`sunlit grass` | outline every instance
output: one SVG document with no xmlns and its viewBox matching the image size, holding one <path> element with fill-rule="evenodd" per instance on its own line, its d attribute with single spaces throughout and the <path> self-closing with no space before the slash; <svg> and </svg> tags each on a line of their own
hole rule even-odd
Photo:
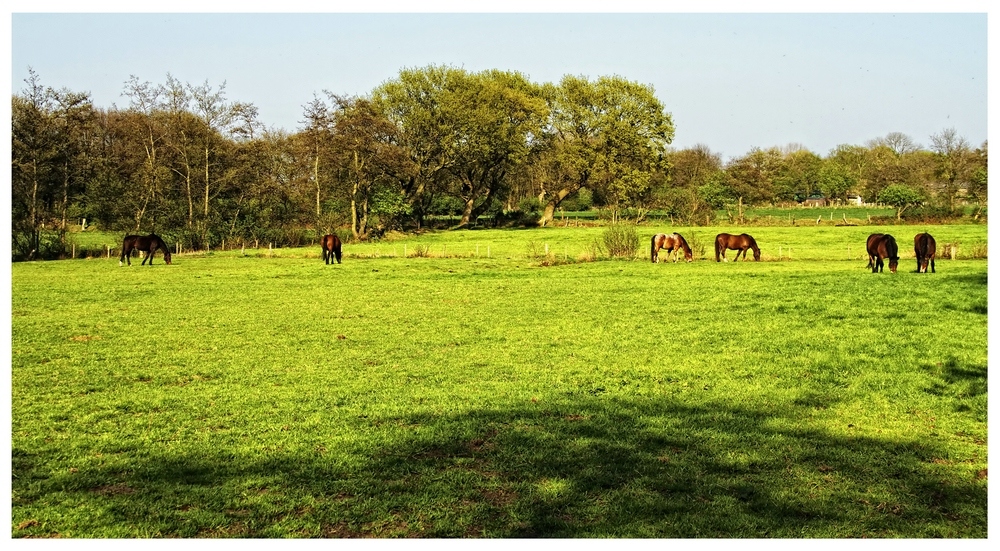
<svg viewBox="0 0 1000 551">
<path fill-rule="evenodd" d="M 934 274 L 870 274 L 862 259 L 831 253 L 835 243 L 864 242 L 868 228 L 755 228 L 767 262 L 650 264 L 644 254 L 635 261 L 577 262 L 600 228 L 452 232 L 346 247 L 344 264 L 327 267 L 312 248 L 176 256 L 172 266 L 119 268 L 115 259 L 16 264 L 12 267 L 12 536 L 78 537 L 986 537 L 986 261 L 940 261 Z M 985 239 L 985 226 L 933 227 L 937 241 Z M 570 262 L 545 266 L 544 244 L 554 256 L 563 248 Z M 428 258 L 403 257 L 417 242 L 430 246 Z M 792 247 L 792 261 L 771 252 L 779 242 Z"/>
</svg>

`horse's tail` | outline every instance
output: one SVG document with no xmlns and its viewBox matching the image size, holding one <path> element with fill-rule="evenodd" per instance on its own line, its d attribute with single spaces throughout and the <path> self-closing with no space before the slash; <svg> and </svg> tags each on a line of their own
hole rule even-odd
<svg viewBox="0 0 1000 551">
<path fill-rule="evenodd" d="M 650 250 L 651 258 L 651 262 L 654 263 L 656 262 L 656 242 L 657 236 L 655 233 L 651 238 L 651 245 Z"/>
<path fill-rule="evenodd" d="M 720 233 L 716 238 L 715 243 L 715 257 L 717 262 L 720 262 L 720 250 L 721 240 L 722 238 Z"/>
</svg>

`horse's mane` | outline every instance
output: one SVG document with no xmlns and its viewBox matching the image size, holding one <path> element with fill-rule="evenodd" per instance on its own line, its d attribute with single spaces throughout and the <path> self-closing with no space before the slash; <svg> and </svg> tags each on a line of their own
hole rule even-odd
<svg viewBox="0 0 1000 551">
<path fill-rule="evenodd" d="M 684 250 L 690 254 L 691 250 L 689 246 L 684 237 L 680 234 L 675 232 L 673 235 L 675 235 L 678 239 Z"/>
</svg>

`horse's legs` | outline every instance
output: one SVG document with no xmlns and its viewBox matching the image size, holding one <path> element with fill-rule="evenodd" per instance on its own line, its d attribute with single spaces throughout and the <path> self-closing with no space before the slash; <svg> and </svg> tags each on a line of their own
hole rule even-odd
<svg viewBox="0 0 1000 551">
<path fill-rule="evenodd" d="M 931 273 L 936 273 L 934 267 L 934 258 L 932 255 L 930 258 Z"/>
</svg>

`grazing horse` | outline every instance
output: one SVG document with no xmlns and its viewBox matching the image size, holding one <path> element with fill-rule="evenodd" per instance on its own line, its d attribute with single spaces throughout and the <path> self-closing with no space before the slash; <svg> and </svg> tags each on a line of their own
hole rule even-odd
<svg viewBox="0 0 1000 551">
<path fill-rule="evenodd" d="M 868 238 L 867 249 L 870 259 L 873 259 L 872 268 L 872 273 L 883 271 L 884 264 L 883 259 L 889 258 L 889 268 L 892 273 L 896 272 L 899 258 L 897 244 L 893 236 L 886 234 L 874 234 Z"/>
<path fill-rule="evenodd" d="M 715 242 L 715 254 L 717 262 L 726 261 L 725 252 L 730 249 L 738 251 L 734 259 L 734 262 L 739 259 L 742 253 L 745 262 L 745 258 L 747 249 L 752 249 L 755 262 L 760 260 L 760 251 L 754 238 L 747 234 L 733 235 L 726 233 L 722 233 L 717 235 Z"/>
<path fill-rule="evenodd" d="M 927 273 L 928 263 L 930 264 L 931 273 L 935 273 L 934 264 L 934 259 L 936 251 L 936 241 L 929 233 L 921 233 L 914 236 L 914 248 L 916 256 L 917 266 L 917 273 Z"/>
<path fill-rule="evenodd" d="M 323 259 L 326 264 L 330 264 L 335 257 L 337 264 L 341 263 L 342 251 L 342 243 L 338 236 L 331 234 L 327 234 L 322 237 L 321 241 L 321 245 L 323 253 Z"/>
<path fill-rule="evenodd" d="M 673 261 L 677 263 L 677 254 L 679 250 L 683 250 L 685 260 L 690 263 L 693 259 L 692 252 L 685 239 L 678 233 L 671 234 L 657 234 L 652 237 L 651 242 L 651 263 L 657 263 L 659 258 L 657 253 L 662 249 L 668 250 L 668 258 L 673 256 Z"/>
<path fill-rule="evenodd" d="M 869 261 L 866 268 L 872 268 L 875 261 L 875 255 L 871 252 L 873 249 L 873 241 L 877 238 L 881 237 L 885 234 L 879 233 L 873 233 L 868 236 L 866 243 L 866 249 L 868 252 L 869 257 Z"/>
<path fill-rule="evenodd" d="M 153 233 L 147 236 L 135 235 L 126 235 L 123 239 L 122 252 L 120 258 L 120 266 L 122 266 L 123 261 L 127 261 L 129 266 L 131 265 L 130 258 L 133 250 L 141 251 L 146 253 L 141 265 L 144 265 L 148 259 L 150 267 L 153 263 L 153 256 L 157 249 L 163 250 L 164 261 L 167 265 L 171 265 L 171 254 L 165 242 L 158 236 Z"/>
</svg>

